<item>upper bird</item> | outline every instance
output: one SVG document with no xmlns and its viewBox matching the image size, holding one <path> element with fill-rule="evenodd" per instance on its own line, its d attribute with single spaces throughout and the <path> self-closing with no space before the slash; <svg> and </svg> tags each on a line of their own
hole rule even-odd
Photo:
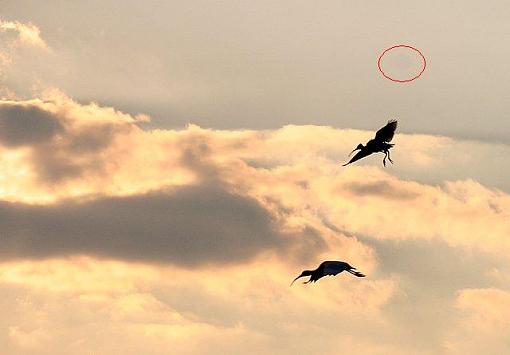
<svg viewBox="0 0 510 355">
<path fill-rule="evenodd" d="M 314 270 L 305 270 L 297 277 L 292 281 L 291 286 L 298 279 L 306 276 L 310 276 L 310 279 L 306 282 L 304 284 L 312 282 L 315 282 L 321 278 L 328 275 L 336 275 L 342 272 L 342 271 L 346 271 L 358 277 L 365 277 L 365 275 L 359 272 L 353 267 L 347 263 L 342 261 L 325 261 L 320 264 L 318 268 Z"/>
<path fill-rule="evenodd" d="M 349 162 L 342 165 L 345 166 L 363 158 L 373 153 L 382 152 L 386 155 L 383 160 L 383 165 L 386 166 L 386 157 L 392 164 L 393 162 L 390 156 L 389 149 L 395 145 L 388 143 L 393 139 L 395 132 L 397 128 L 397 120 L 390 120 L 386 125 L 377 131 L 375 137 L 366 144 L 366 146 L 359 144 L 349 155 L 358 150 L 360 151 L 356 154 L 355 154 Z"/>
</svg>

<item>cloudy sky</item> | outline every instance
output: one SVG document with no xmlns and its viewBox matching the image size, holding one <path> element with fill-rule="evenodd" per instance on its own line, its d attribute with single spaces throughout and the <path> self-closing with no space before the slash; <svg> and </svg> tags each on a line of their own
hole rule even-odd
<svg viewBox="0 0 510 355">
<path fill-rule="evenodd" d="M 510 169 L 509 70 L 510 4 L 505 1 L 430 1 L 320 1 L 56 1 L 0 0 L 0 313 L 0 348 L 7 354 L 498 354 L 510 353 Z M 376 59 L 387 47 L 406 43 L 422 50 L 428 65 L 421 78 L 405 85 L 381 77 Z M 369 139 L 389 118 L 399 118 L 392 165 L 384 168 L 379 154 L 347 167 L 340 167 L 354 146 Z M 346 260 L 368 276 L 364 280 L 343 274 L 310 285 L 288 284 L 304 269 L 315 268 L 323 260 Z M 383 69 L 397 78 L 413 77 L 423 64 L 415 52 L 400 50 L 384 56 Z"/>
</svg>

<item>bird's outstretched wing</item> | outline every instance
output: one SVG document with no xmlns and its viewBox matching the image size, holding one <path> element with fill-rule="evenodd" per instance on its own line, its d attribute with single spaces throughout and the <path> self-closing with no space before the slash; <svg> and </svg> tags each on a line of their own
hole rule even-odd
<svg viewBox="0 0 510 355">
<path fill-rule="evenodd" d="M 343 166 L 349 165 L 350 164 L 367 156 L 373 153 L 369 152 L 367 151 L 369 150 L 359 150 L 350 160 L 350 161 L 342 165 Z"/>
<path fill-rule="evenodd" d="M 341 272 L 346 270 L 350 267 L 347 263 L 338 261 L 325 261 L 327 262 L 323 262 L 323 271 L 324 275 L 336 275 Z"/>
<path fill-rule="evenodd" d="M 393 138 L 398 125 L 397 120 L 390 120 L 386 125 L 377 131 L 374 139 L 380 142 L 390 142 Z"/>
</svg>

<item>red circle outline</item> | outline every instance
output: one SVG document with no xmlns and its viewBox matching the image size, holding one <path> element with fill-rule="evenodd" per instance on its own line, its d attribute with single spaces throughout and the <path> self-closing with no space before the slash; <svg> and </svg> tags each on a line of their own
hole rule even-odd
<svg viewBox="0 0 510 355">
<path fill-rule="evenodd" d="M 396 45 L 386 49 L 382 53 L 379 57 L 377 62 L 379 70 L 384 77 L 394 82 L 403 83 L 411 82 L 412 81 L 420 77 L 425 70 L 427 64 L 426 59 L 422 53 L 421 51 L 414 47 L 407 45 L 402 44 L 400 45 Z M 409 79 L 403 80 L 395 79 L 385 74 L 381 67 L 381 61 L 383 56 L 389 51 L 396 48 L 407 48 L 416 51 L 421 57 L 423 61 L 423 67 L 419 74 Z"/>
</svg>

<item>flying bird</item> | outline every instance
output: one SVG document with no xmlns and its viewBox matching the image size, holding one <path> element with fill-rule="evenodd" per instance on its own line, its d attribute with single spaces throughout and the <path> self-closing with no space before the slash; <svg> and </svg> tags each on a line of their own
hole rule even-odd
<svg viewBox="0 0 510 355">
<path fill-rule="evenodd" d="M 390 120 L 386 125 L 377 131 L 375 136 L 373 140 L 368 141 L 366 145 L 359 144 L 349 155 L 349 156 L 357 150 L 360 150 L 352 158 L 349 162 L 342 165 L 345 166 L 363 158 L 369 155 L 374 153 L 381 152 L 385 154 L 383 161 L 383 165 L 386 166 L 386 158 L 393 164 L 393 162 L 390 156 L 389 149 L 395 145 L 390 143 L 394 136 L 395 132 L 397 128 L 397 120 Z"/>
<path fill-rule="evenodd" d="M 305 270 L 297 277 L 292 281 L 291 286 L 298 279 L 302 277 L 310 276 L 310 279 L 304 283 L 316 282 L 316 281 L 325 276 L 336 275 L 344 271 L 346 271 L 357 277 L 365 277 L 365 275 L 359 272 L 353 267 L 347 263 L 342 261 L 325 261 L 320 264 L 318 268 L 314 270 Z"/>
</svg>

